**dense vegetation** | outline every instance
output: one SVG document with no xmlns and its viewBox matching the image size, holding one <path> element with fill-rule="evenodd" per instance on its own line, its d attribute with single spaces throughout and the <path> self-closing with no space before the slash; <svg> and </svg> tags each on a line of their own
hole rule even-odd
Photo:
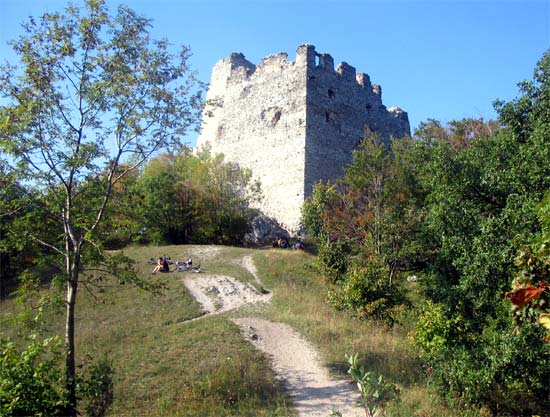
<svg viewBox="0 0 550 417">
<path fill-rule="evenodd" d="M 114 194 L 115 204 L 110 205 L 111 213 L 104 225 L 105 245 L 118 249 L 130 243 L 177 244 L 200 243 L 235 244 L 242 243 L 250 221 L 256 212 L 250 208 L 250 203 L 260 198 L 260 189 L 258 183 L 253 182 L 250 170 L 241 168 L 236 164 L 224 162 L 223 155 L 211 157 L 207 149 L 194 156 L 187 147 L 176 153 L 167 153 L 156 157 L 144 167 L 142 171 L 131 177 L 127 177 Z"/>
<path fill-rule="evenodd" d="M 550 408 L 550 349 L 547 318 L 550 270 L 548 263 L 550 172 L 550 51 L 538 62 L 533 81 L 520 84 L 522 96 L 510 103 L 496 102 L 500 123 L 469 119 L 453 122 L 445 127 L 432 119 L 420 125 L 412 140 L 394 141 L 388 150 L 372 134 L 364 140 L 343 180 L 333 184 L 318 184 L 304 210 L 304 222 L 320 242 L 317 266 L 329 279 L 328 299 L 337 307 L 348 310 L 359 317 L 370 316 L 392 322 L 398 305 L 402 303 L 403 281 L 416 279 L 426 300 L 418 305 L 419 317 L 413 339 L 431 380 L 450 403 L 485 408 L 493 415 L 544 415 Z M 527 298 L 512 304 L 506 297 L 512 298 Z M 532 298 L 524 297 L 527 291 L 534 293 Z M 516 291 L 510 293 L 513 280 Z"/>
</svg>

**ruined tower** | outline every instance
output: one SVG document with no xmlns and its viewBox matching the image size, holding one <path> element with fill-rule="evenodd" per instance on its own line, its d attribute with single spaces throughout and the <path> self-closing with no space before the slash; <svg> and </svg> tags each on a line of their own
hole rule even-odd
<svg viewBox="0 0 550 417">
<path fill-rule="evenodd" d="M 342 176 L 344 167 L 351 162 L 353 151 L 365 135 L 366 129 L 376 132 L 387 142 L 392 137 L 400 138 L 411 133 L 407 113 L 396 107 L 386 109 L 381 100 L 381 87 L 371 83 L 368 75 L 363 73 L 356 74 L 355 68 L 342 61 L 335 70 L 333 59 L 329 54 L 318 54 L 313 45 L 300 45 L 297 50 L 296 60 L 292 63 L 285 52 L 264 58 L 257 66 L 251 63 L 240 53 L 234 53 L 214 65 L 204 108 L 202 129 L 196 147 L 210 146 L 212 154 L 223 153 L 227 161 L 232 161 L 251 169 L 254 176 L 260 180 L 264 197 L 259 207 L 265 214 L 278 220 L 281 225 L 291 232 L 299 230 L 302 204 L 316 182 L 336 179 Z"/>
</svg>

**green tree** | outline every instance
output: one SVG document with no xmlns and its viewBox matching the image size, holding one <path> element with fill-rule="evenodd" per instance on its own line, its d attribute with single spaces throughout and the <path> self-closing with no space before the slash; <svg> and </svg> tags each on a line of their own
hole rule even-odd
<svg viewBox="0 0 550 417">
<path fill-rule="evenodd" d="M 550 186 L 550 149 L 548 145 L 549 125 L 540 102 L 547 96 L 550 62 L 546 53 L 537 67 L 534 83 L 522 83 L 524 95 L 511 103 L 499 105 L 502 129 L 483 128 L 466 146 L 457 149 L 446 139 L 429 143 L 425 142 L 427 158 L 421 178 L 428 193 L 426 199 L 425 236 L 431 236 L 434 254 L 421 283 L 433 304 L 421 314 L 415 339 L 432 372 L 434 379 L 451 400 L 487 407 L 494 415 L 534 415 L 548 409 L 548 379 L 550 375 L 550 349 L 544 341 L 544 328 L 529 322 L 521 333 L 515 332 L 504 296 L 509 289 L 510 279 L 515 270 L 514 261 L 519 248 L 541 232 L 541 222 L 537 215 L 537 208 Z"/>
<path fill-rule="evenodd" d="M 537 229 L 537 223 L 533 207 L 541 192 L 525 194 L 518 186 L 527 173 L 518 171 L 515 159 L 520 152 L 517 143 L 505 132 L 501 131 L 489 137 L 477 139 L 457 154 L 444 143 L 434 146 L 431 160 L 428 164 L 432 180 L 430 193 L 427 198 L 426 235 L 437 241 L 434 259 L 430 264 L 421 283 L 428 297 L 439 305 L 438 320 L 431 319 L 434 312 L 424 312 L 419 323 L 417 339 L 441 389 L 454 401 L 458 398 L 466 403 L 489 407 L 494 414 L 536 413 L 538 408 L 536 398 L 543 398 L 540 369 L 547 367 L 546 352 L 534 332 L 528 332 L 520 337 L 512 335 L 512 329 L 503 299 L 504 294 L 508 290 L 513 258 L 519 244 Z M 537 355 L 541 355 L 542 368 L 534 369 L 532 360 Z M 532 344 L 532 351 L 522 357 L 519 353 L 526 344 Z M 525 391 L 525 398 L 519 402 L 516 392 Z M 509 372 L 513 362 L 515 378 L 511 378 Z M 440 350 L 432 350 L 430 346 L 439 346 Z M 522 404 L 523 410 L 517 408 L 517 404 Z M 423 326 L 430 329 L 422 333 Z"/>
<path fill-rule="evenodd" d="M 542 226 L 541 233 L 533 236 L 531 243 L 520 246 L 515 259 L 515 268 L 512 285 L 513 290 L 505 294 L 511 300 L 513 317 L 518 330 L 533 324 L 541 325 L 546 331 L 545 341 L 550 343 L 550 193 L 547 193 L 545 198 L 536 209 Z"/>
<path fill-rule="evenodd" d="M 21 281 L 19 277 L 25 270 L 30 268 L 44 273 L 44 280 L 51 279 L 56 269 L 52 264 L 52 257 L 47 248 L 42 247 L 36 242 L 52 235 L 59 235 L 62 227 L 50 217 L 43 204 L 37 204 L 27 194 L 25 188 L 17 178 L 16 172 L 12 171 L 9 167 L 0 165 L 0 214 L 0 300 L 11 294 Z M 24 237 L 28 234 L 28 225 L 33 225 L 33 235 L 38 238 L 34 241 Z"/>
<path fill-rule="evenodd" d="M 259 182 L 253 180 L 252 173 L 249 169 L 241 168 L 238 164 L 225 162 L 222 154 L 211 157 L 207 150 L 198 155 L 191 180 L 196 191 L 195 208 L 196 218 L 198 222 L 197 232 L 208 241 L 216 243 L 240 243 L 247 231 L 249 222 L 255 212 L 250 205 L 261 198 L 261 190 Z"/>
<path fill-rule="evenodd" d="M 146 166 L 137 180 L 134 190 L 137 200 L 131 194 L 126 197 L 135 199 L 135 211 L 142 222 L 145 238 L 156 243 L 187 243 L 191 242 L 236 243 L 241 242 L 254 212 L 250 205 L 260 197 L 260 185 L 252 179 L 251 171 L 230 163 L 225 162 L 222 155 L 212 157 L 206 150 L 194 156 L 188 148 L 182 148 L 179 152 L 159 155 Z"/>
<path fill-rule="evenodd" d="M 9 231 L 14 221 L 16 216 L 20 214 L 21 209 L 16 202 L 24 195 L 20 188 L 13 173 L 9 173 L 4 165 L 0 164 L 0 301 L 5 298 L 16 283 L 16 277 L 18 270 L 19 257 L 23 252 L 22 248 L 16 246 L 16 240 L 12 239 Z"/>
<path fill-rule="evenodd" d="M 329 293 L 329 299 L 336 307 L 349 309 L 359 316 L 372 316 L 389 319 L 386 311 L 403 300 L 395 279 L 399 274 L 419 267 L 422 261 L 418 241 L 423 214 L 421 207 L 424 195 L 416 177 L 416 163 L 415 144 L 409 139 L 393 141 L 390 150 L 374 136 L 370 134 L 361 144 L 360 148 L 354 152 L 353 162 L 347 167 L 344 179 L 333 186 L 317 185 L 311 197 L 306 203 L 304 209 L 304 220 L 308 228 L 321 237 L 317 265 L 336 285 Z"/>
<path fill-rule="evenodd" d="M 141 205 L 140 195 L 137 191 L 140 172 L 134 170 L 129 172 L 116 183 L 113 185 L 112 194 L 104 216 L 104 220 L 99 226 L 97 234 L 102 243 L 102 246 L 108 249 L 120 249 L 133 242 L 140 243 L 144 241 L 143 230 L 143 217 L 137 208 Z M 121 164 L 120 171 L 125 170 L 128 164 Z"/>
<path fill-rule="evenodd" d="M 66 381 L 71 415 L 76 415 L 75 346 L 75 323 L 76 297 L 82 274 L 101 269 L 121 275 L 130 263 L 119 255 L 118 259 L 109 259 L 100 249 L 97 236 L 112 194 L 114 185 L 164 146 L 177 146 L 180 139 L 197 120 L 200 107 L 200 94 L 196 92 L 196 83 L 188 67 L 189 50 L 185 48 L 173 54 L 166 40 L 152 41 L 148 32 L 151 22 L 127 7 L 122 6 L 112 15 L 101 0 L 87 0 L 82 7 L 68 6 L 63 13 L 47 13 L 38 19 L 31 18 L 24 26 L 24 35 L 11 43 L 19 59 L 20 68 L 7 64 L 0 69 L 0 93 L 7 98 L 0 110 L 0 146 L 11 158 L 19 179 L 28 185 L 29 196 L 40 201 L 62 230 L 61 236 L 40 239 L 33 235 L 33 226 L 28 224 L 28 233 L 63 260 L 66 314 L 65 346 L 66 360 Z M 131 274 L 126 274 L 125 279 L 136 278 Z"/>
<path fill-rule="evenodd" d="M 311 196 L 305 201 L 302 210 L 302 223 L 305 227 L 309 235 L 316 238 L 320 238 L 327 235 L 327 231 L 324 224 L 323 217 L 328 210 L 336 203 L 338 197 L 336 186 L 333 184 L 326 184 L 322 182 L 319 182 L 314 185 Z"/>
<path fill-rule="evenodd" d="M 192 237 L 193 230 L 196 222 L 194 208 L 196 195 L 194 187 L 188 181 L 191 174 L 185 167 L 181 160 L 194 157 L 187 150 L 178 155 L 170 154 L 164 154 L 151 161 L 142 172 L 136 184 L 136 191 L 140 198 L 137 203 L 138 211 L 143 222 L 144 232 L 148 239 L 156 243 L 169 243 L 173 244 L 188 243 Z"/>
<path fill-rule="evenodd" d="M 547 50 L 537 64 L 535 68 L 532 80 L 522 82 L 518 84 L 522 94 L 516 99 L 509 102 L 505 102 L 501 100 L 494 101 L 495 107 L 498 112 L 501 122 L 511 130 L 519 142 L 524 142 L 542 134 L 547 130 L 550 123 L 550 80 L 548 76 L 550 65 L 550 50 Z"/>
</svg>

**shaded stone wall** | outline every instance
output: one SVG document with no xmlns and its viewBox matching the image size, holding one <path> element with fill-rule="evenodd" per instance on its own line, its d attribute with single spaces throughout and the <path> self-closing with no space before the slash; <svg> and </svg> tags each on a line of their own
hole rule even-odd
<svg viewBox="0 0 550 417">
<path fill-rule="evenodd" d="M 328 54 L 317 54 L 311 45 L 307 52 L 311 63 L 308 67 L 307 78 L 307 88 L 305 184 L 305 196 L 310 195 L 313 184 L 319 181 L 335 180 L 343 175 L 343 168 L 352 161 L 352 152 L 364 137 L 366 130 L 376 132 L 388 144 L 391 137 L 400 138 L 411 133 L 407 113 L 396 107 L 389 110 L 382 104 L 381 87 L 371 83 L 369 76 L 363 73 L 357 74 L 355 68 L 344 62 L 340 63 L 335 70 L 332 57 Z"/>
<path fill-rule="evenodd" d="M 228 161 L 233 161 L 252 169 L 254 176 L 261 181 L 264 198 L 259 208 L 267 215 L 276 218 L 288 231 L 295 232 L 299 230 L 301 207 L 304 200 L 310 193 L 314 183 L 320 180 L 334 180 L 342 175 L 344 166 L 351 162 L 352 152 L 364 136 L 366 128 L 376 132 L 387 142 L 391 136 L 401 137 L 410 133 L 407 113 L 398 108 L 386 109 L 381 100 L 381 87 L 371 84 L 368 74 L 356 74 L 355 68 L 343 62 L 335 69 L 332 57 L 328 54 L 318 54 L 313 45 L 303 45 L 297 48 L 296 60 L 291 63 L 285 53 L 269 56 L 256 65 L 246 60 L 242 53 L 234 53 L 214 66 L 203 116 L 202 130 L 197 142 L 197 148 L 207 145 L 211 147 L 212 153 L 223 153 Z"/>
</svg>

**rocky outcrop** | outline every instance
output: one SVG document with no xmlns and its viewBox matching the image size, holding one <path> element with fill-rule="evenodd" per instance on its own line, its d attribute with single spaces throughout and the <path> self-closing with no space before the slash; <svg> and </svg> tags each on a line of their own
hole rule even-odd
<svg viewBox="0 0 550 417">
<path fill-rule="evenodd" d="M 244 239 L 247 244 L 258 244 L 262 245 L 266 244 L 270 244 L 279 239 L 290 239 L 289 232 L 282 228 L 276 220 L 265 215 L 261 214 L 253 219 L 251 223 L 251 231 L 245 235 Z"/>
</svg>

